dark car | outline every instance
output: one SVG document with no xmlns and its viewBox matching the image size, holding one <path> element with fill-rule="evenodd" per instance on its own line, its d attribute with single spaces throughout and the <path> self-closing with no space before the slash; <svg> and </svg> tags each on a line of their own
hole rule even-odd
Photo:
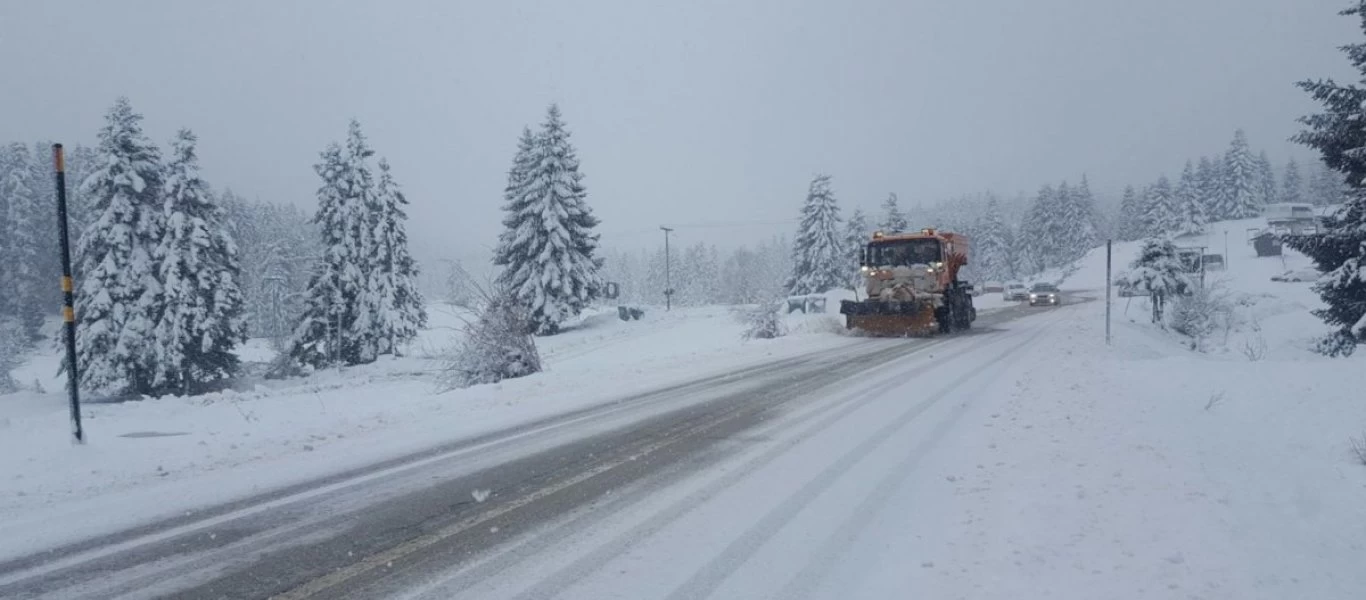
<svg viewBox="0 0 1366 600">
<path fill-rule="evenodd" d="M 1059 289 L 1055 285 L 1048 283 L 1036 283 L 1030 288 L 1029 292 L 1028 301 L 1030 306 L 1043 305 L 1060 305 L 1061 299 L 1061 294 Z"/>
</svg>

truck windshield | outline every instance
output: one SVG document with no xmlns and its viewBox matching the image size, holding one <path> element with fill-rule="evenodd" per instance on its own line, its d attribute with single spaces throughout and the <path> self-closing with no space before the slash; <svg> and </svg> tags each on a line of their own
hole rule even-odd
<svg viewBox="0 0 1366 600">
<path fill-rule="evenodd" d="M 867 265 L 877 267 L 909 266 L 916 264 L 928 264 L 942 260 L 939 240 L 930 238 L 921 239 L 875 242 L 868 245 L 866 259 Z"/>
</svg>

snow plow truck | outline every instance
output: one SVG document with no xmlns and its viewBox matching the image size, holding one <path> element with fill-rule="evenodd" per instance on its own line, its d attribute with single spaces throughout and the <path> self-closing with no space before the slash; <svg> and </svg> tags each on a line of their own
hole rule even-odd
<svg viewBox="0 0 1366 600">
<path fill-rule="evenodd" d="M 968 263 L 970 240 L 961 234 L 926 228 L 917 232 L 890 234 L 876 232 L 861 252 L 860 271 L 865 283 L 866 299 L 841 302 L 840 313 L 846 316 L 846 327 L 876 336 L 921 337 L 969 329 L 976 316 L 969 282 L 959 280 L 960 269 Z"/>
</svg>

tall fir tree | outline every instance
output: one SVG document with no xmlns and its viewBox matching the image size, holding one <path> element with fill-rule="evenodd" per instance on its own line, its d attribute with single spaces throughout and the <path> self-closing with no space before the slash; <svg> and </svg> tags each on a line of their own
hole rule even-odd
<svg viewBox="0 0 1366 600">
<path fill-rule="evenodd" d="M 233 349 L 247 339 L 243 297 L 239 286 L 240 270 L 235 243 L 228 234 L 223 211 L 214 205 L 212 194 L 200 175 L 196 150 L 197 137 L 190 130 L 181 129 L 171 144 L 171 157 L 165 169 L 164 216 L 165 226 L 155 256 L 163 289 L 163 309 L 156 327 L 154 386 L 160 389 L 193 393 L 208 384 L 234 377 L 239 369 L 239 360 Z"/>
<path fill-rule="evenodd" d="M 845 230 L 846 258 L 851 274 L 849 278 L 850 286 L 857 290 L 862 284 L 862 276 L 855 268 L 859 263 L 863 250 L 869 242 L 872 229 L 863 210 L 856 208 L 845 222 Z"/>
<path fill-rule="evenodd" d="M 378 162 L 379 174 L 375 208 L 369 216 L 370 249 L 366 293 L 362 300 L 366 312 L 375 315 L 376 353 L 381 354 L 399 354 L 402 346 L 416 337 L 420 328 L 426 327 L 427 317 L 422 296 L 418 289 L 418 267 L 409 252 L 405 223 L 407 216 L 404 207 L 409 203 L 394 179 L 388 161 L 381 158 Z"/>
<path fill-rule="evenodd" d="M 988 201 L 986 210 L 981 214 L 979 223 L 975 228 L 975 254 L 974 261 L 979 277 L 991 279 L 1010 279 L 1014 277 L 1013 267 L 1010 254 L 1012 242 L 1009 228 L 1004 221 L 998 200 L 993 196 Z"/>
<path fill-rule="evenodd" d="M 1259 215 L 1265 202 L 1257 174 L 1257 161 L 1252 154 L 1244 130 L 1238 129 L 1224 158 L 1223 181 L 1222 192 L 1219 199 L 1220 203 L 1215 214 L 1218 219 L 1244 219 Z"/>
<path fill-rule="evenodd" d="M 320 236 L 321 255 L 314 267 L 304 298 L 304 305 L 290 343 L 289 355 L 297 363 L 320 368 L 340 362 L 355 364 L 360 361 L 360 346 L 350 333 L 356 322 L 356 301 L 364 288 L 363 274 L 351 223 L 353 198 L 348 183 L 352 178 L 348 171 L 350 167 L 340 145 L 332 142 L 320 155 L 321 161 L 313 166 L 323 183 L 317 192 L 319 205 L 312 221 Z"/>
<path fill-rule="evenodd" d="M 1121 199 L 1120 211 L 1115 230 L 1115 238 L 1124 241 L 1133 241 L 1143 237 L 1144 230 L 1142 213 L 1143 203 L 1133 185 L 1127 185 Z"/>
<path fill-rule="evenodd" d="M 514 293 L 526 309 L 537 334 L 552 335 L 559 331 L 561 323 L 577 314 L 599 295 L 602 285 L 599 273 L 603 261 L 596 256 L 599 236 L 592 231 L 600 223 L 589 207 L 577 156 L 557 105 L 551 104 L 540 132 L 524 156 L 520 149 L 510 176 L 505 206 L 504 230 L 494 257 L 494 264 L 503 267 L 498 280 Z"/>
<path fill-rule="evenodd" d="M 1195 185 L 1200 211 L 1204 216 L 1207 223 L 1221 219 L 1220 212 L 1222 206 L 1223 180 L 1221 165 L 1222 161 L 1212 160 L 1208 157 L 1201 157 L 1198 162 L 1195 173 Z"/>
<path fill-rule="evenodd" d="M 1148 188 L 1144 195 L 1143 208 L 1141 213 L 1143 237 L 1169 237 L 1175 235 L 1181 224 L 1181 215 L 1169 180 L 1164 174 L 1157 182 Z"/>
<path fill-rule="evenodd" d="M 1099 235 L 1095 228 L 1095 211 L 1094 200 L 1087 178 L 1083 176 L 1081 184 L 1074 188 L 1064 182 L 1060 187 L 1058 197 L 1059 213 L 1053 229 L 1062 251 L 1060 258 L 1063 263 L 1068 263 L 1079 259 L 1098 245 Z"/>
<path fill-rule="evenodd" d="M 1173 233 L 1179 235 L 1196 235 L 1204 232 L 1208 221 L 1204 212 L 1204 207 L 1199 194 L 1199 184 L 1194 166 L 1191 161 L 1187 161 L 1173 193 L 1172 201 L 1177 212 L 1176 227 Z"/>
<path fill-rule="evenodd" d="M 1290 203 L 1300 203 L 1304 201 L 1303 183 L 1298 163 L 1294 158 L 1290 158 L 1285 167 L 1282 182 L 1281 198 L 1283 202 Z"/>
<path fill-rule="evenodd" d="M 1351 186 L 1345 182 L 1345 176 L 1320 160 L 1311 172 L 1311 175 L 1307 183 L 1307 192 L 1313 204 L 1320 206 L 1329 206 L 1343 203 L 1347 198 Z"/>
<path fill-rule="evenodd" d="M 0 207 L 6 209 L 6 215 L 0 219 L 6 228 L 4 238 L 0 243 L 0 254 L 3 258 L 0 295 L 5 297 L 0 304 L 8 304 L 8 314 L 16 319 L 25 337 L 29 342 L 39 336 L 47 309 L 52 305 L 53 295 L 48 293 L 50 277 L 55 271 L 43 272 L 45 254 L 56 244 L 44 244 L 49 241 L 54 231 L 45 227 L 41 172 L 37 167 L 27 145 L 13 142 L 9 147 L 0 170 Z"/>
<path fill-rule="evenodd" d="M 1103 215 L 1097 205 L 1095 196 L 1089 185 L 1089 177 L 1084 174 L 1076 191 L 1075 202 L 1084 222 L 1086 228 L 1084 232 L 1085 250 L 1089 250 L 1098 246 L 1103 237 L 1101 232 L 1105 231 Z"/>
<path fill-rule="evenodd" d="M 359 271 L 359 287 L 357 293 L 347 296 L 348 309 L 353 319 L 343 335 L 349 342 L 345 358 L 347 364 L 371 363 L 381 352 L 379 304 L 369 301 L 376 296 L 372 275 L 375 270 L 375 242 L 374 229 L 377 225 L 378 201 L 376 182 L 369 162 L 375 153 L 356 120 L 349 121 L 344 158 L 347 164 L 343 181 L 349 199 L 344 205 L 347 209 L 345 218 L 352 259 Z"/>
<path fill-rule="evenodd" d="M 0 232 L 6 232 L 0 239 L 0 319 L 12 319 L 18 307 L 17 299 L 12 291 L 18 287 L 14 270 L 15 241 L 9 232 L 14 231 L 11 210 L 11 193 L 6 189 L 11 186 L 9 180 L 12 175 L 16 159 L 11 156 L 11 147 L 0 146 Z M 13 345 L 14 352 L 18 352 L 18 345 Z M 7 372 L 0 376 L 8 376 Z"/>
<path fill-rule="evenodd" d="M 1366 342 L 1366 154 L 1363 150 L 1366 130 L 1366 88 L 1350 84 L 1339 84 L 1331 80 L 1302 80 L 1298 85 L 1324 106 L 1324 112 L 1303 117 L 1299 121 L 1308 128 L 1295 136 L 1294 140 L 1318 150 L 1327 166 L 1343 176 L 1352 193 L 1344 207 L 1327 219 L 1321 233 L 1288 237 L 1287 244 L 1311 257 L 1324 276 L 1313 286 L 1327 306 L 1313 313 L 1327 324 L 1338 329 L 1319 343 L 1320 352 L 1336 356 L 1352 354 L 1358 344 Z M 1366 42 L 1342 47 L 1358 72 L 1366 77 Z M 1353 5 L 1340 14 L 1357 17 L 1362 29 L 1366 33 L 1366 0 L 1357 0 Z"/>
<path fill-rule="evenodd" d="M 883 214 L 878 228 L 887 233 L 895 233 L 904 232 L 909 229 L 909 222 L 905 214 L 899 207 L 899 199 L 895 193 L 889 193 L 888 198 L 883 202 L 882 207 Z"/>
<path fill-rule="evenodd" d="M 846 233 L 843 228 L 837 203 L 831 188 L 829 175 L 817 175 L 810 184 L 808 194 L 803 206 L 799 229 L 792 248 L 792 271 L 785 284 L 789 294 L 800 295 L 821 293 L 846 286 L 852 266 L 846 262 L 847 256 Z"/>
<path fill-rule="evenodd" d="M 1273 167 L 1265 151 L 1261 151 L 1256 160 L 1256 183 L 1261 202 L 1265 204 L 1280 202 L 1280 192 L 1277 186 Z"/>
<path fill-rule="evenodd" d="M 1038 193 L 1022 221 L 1018 237 L 1024 274 L 1029 275 L 1041 272 L 1047 268 L 1059 264 L 1060 250 L 1059 241 L 1054 235 L 1054 224 L 1057 220 L 1059 192 L 1050 185 L 1043 185 Z"/>
<path fill-rule="evenodd" d="M 154 393 L 153 337 L 163 304 L 154 255 L 162 234 L 163 210 L 160 194 L 164 190 L 160 151 L 141 131 L 141 115 L 134 112 L 127 98 L 120 97 L 113 105 L 99 134 L 98 166 L 82 185 L 82 192 L 92 202 L 93 220 L 81 236 L 76 256 L 82 275 L 76 299 L 78 370 L 81 388 L 94 391 Z"/>
</svg>

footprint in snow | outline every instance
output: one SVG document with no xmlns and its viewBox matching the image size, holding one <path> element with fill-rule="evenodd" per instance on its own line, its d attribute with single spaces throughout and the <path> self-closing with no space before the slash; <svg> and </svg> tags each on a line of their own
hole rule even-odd
<svg viewBox="0 0 1366 600">
<path fill-rule="evenodd" d="M 481 503 L 485 501 L 491 494 L 491 491 L 487 489 L 478 489 L 471 492 L 471 495 L 476 502 Z"/>
</svg>

